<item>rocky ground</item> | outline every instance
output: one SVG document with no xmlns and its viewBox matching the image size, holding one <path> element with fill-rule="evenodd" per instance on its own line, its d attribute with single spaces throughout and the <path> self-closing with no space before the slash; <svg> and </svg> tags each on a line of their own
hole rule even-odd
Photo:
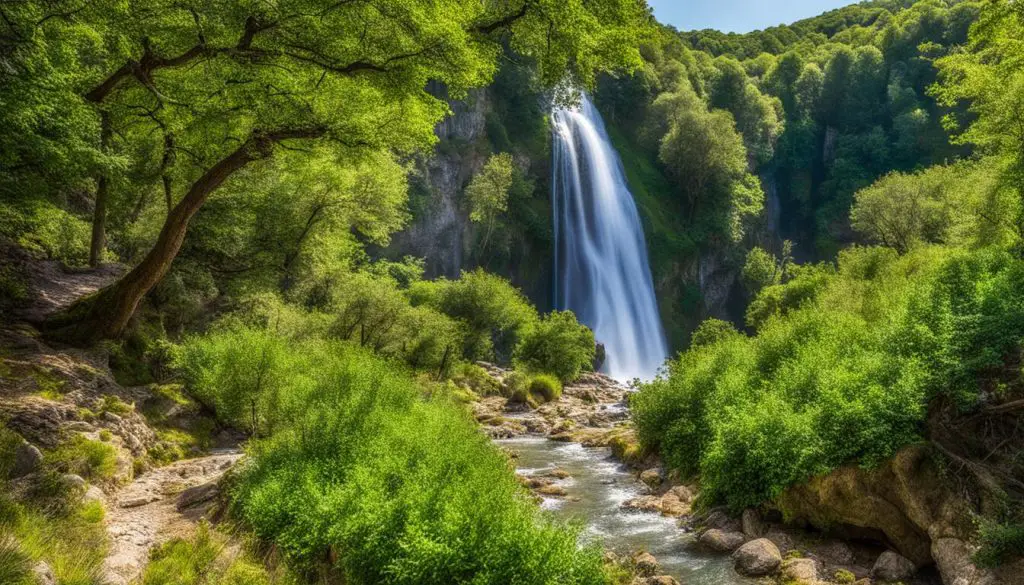
<svg viewBox="0 0 1024 585">
<path fill-rule="evenodd" d="M 158 544 L 176 537 L 186 538 L 192 534 L 195 524 L 209 513 L 219 493 L 218 481 L 243 456 L 238 449 L 221 449 L 208 456 L 176 462 L 141 475 L 129 485 L 110 496 L 106 521 L 110 539 L 110 551 L 105 564 L 106 579 L 112 585 L 126 585 L 137 579 L 148 560 L 150 550 Z"/>
<path fill-rule="evenodd" d="M 107 284 L 121 272 L 120 266 L 109 266 L 95 270 L 65 271 L 52 262 L 27 263 L 33 302 L 0 326 L 0 420 L 26 440 L 16 451 L 17 465 L 9 485 L 14 491 L 29 491 L 43 463 L 43 453 L 78 437 L 110 445 L 116 454 L 116 466 L 109 475 L 89 482 L 69 472 L 60 477 L 72 492 L 82 494 L 83 500 L 102 503 L 106 511 L 104 519 L 110 539 L 110 551 L 105 563 L 105 578 L 112 585 L 128 584 L 138 577 L 148 561 L 151 548 L 169 539 L 191 534 L 196 522 L 208 513 L 217 493 L 217 481 L 241 456 L 237 435 L 219 430 L 199 406 L 174 387 L 148 386 L 125 387 L 118 383 L 109 367 L 109 354 L 106 348 L 87 350 L 64 347 L 44 341 L 32 324 Z M 212 449 L 210 454 L 164 465 L 167 461 Z M 39 574 L 51 574 L 45 567 Z"/>
</svg>

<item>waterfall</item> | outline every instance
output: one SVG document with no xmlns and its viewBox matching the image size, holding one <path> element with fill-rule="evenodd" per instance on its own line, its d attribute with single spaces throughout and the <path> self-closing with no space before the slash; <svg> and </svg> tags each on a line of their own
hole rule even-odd
<svg viewBox="0 0 1024 585">
<path fill-rule="evenodd" d="M 555 235 L 555 307 L 574 311 L 579 319 L 594 331 L 596 339 L 605 346 L 606 358 L 603 369 L 611 376 L 620 379 L 652 377 L 668 355 L 654 291 L 641 222 L 618 155 L 611 144 L 601 117 L 585 94 L 580 106 L 573 109 L 558 108 L 553 113 L 553 196 Z"/>
</svg>

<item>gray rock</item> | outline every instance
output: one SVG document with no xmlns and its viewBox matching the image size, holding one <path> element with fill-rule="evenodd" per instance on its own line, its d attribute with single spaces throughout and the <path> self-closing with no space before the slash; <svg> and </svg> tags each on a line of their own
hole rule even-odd
<svg viewBox="0 0 1024 585">
<path fill-rule="evenodd" d="M 852 550 L 846 543 L 836 540 L 831 540 L 815 548 L 814 552 L 819 556 L 829 563 L 837 565 L 846 565 L 852 563 L 854 559 L 854 554 Z"/>
<path fill-rule="evenodd" d="M 32 569 L 34 574 L 36 583 L 39 585 L 56 585 L 56 578 L 50 566 L 46 562 L 40 561 Z"/>
<path fill-rule="evenodd" d="M 97 502 L 104 503 L 105 499 L 105 495 L 103 491 L 96 486 L 90 485 L 83 495 L 82 499 L 83 503 L 88 503 Z"/>
<path fill-rule="evenodd" d="M 724 509 L 713 509 L 708 513 L 703 522 L 704 526 L 708 528 L 717 528 L 729 532 L 742 532 L 742 527 L 740 522 L 736 519 L 730 517 Z"/>
<path fill-rule="evenodd" d="M 27 442 L 23 442 L 15 448 L 14 455 L 14 462 L 9 475 L 9 479 L 16 479 L 38 471 L 42 464 L 43 460 L 43 456 L 40 450 L 33 445 Z"/>
<path fill-rule="evenodd" d="M 794 582 L 798 584 L 815 584 L 818 580 L 817 564 L 813 559 L 807 558 L 795 558 L 784 561 L 782 565 L 782 572 L 785 582 Z"/>
<path fill-rule="evenodd" d="M 639 577 L 633 581 L 631 585 L 679 585 L 678 581 L 672 577 L 667 575 L 659 575 L 661 576 L 645 577 Z"/>
<path fill-rule="evenodd" d="M 944 585 L 993 585 L 998 581 L 990 571 L 977 567 L 972 560 L 973 549 L 964 541 L 956 538 L 939 538 L 932 542 L 931 551 Z"/>
<path fill-rule="evenodd" d="M 180 511 L 214 499 L 219 495 L 220 491 L 217 482 L 208 482 L 208 483 L 186 489 L 179 495 L 176 508 Z"/>
<path fill-rule="evenodd" d="M 61 482 L 69 489 L 86 490 L 87 484 L 83 478 L 74 474 L 65 474 L 61 476 Z"/>
<path fill-rule="evenodd" d="M 744 544 L 746 539 L 742 533 L 736 532 L 727 532 L 720 529 L 709 529 L 702 534 L 699 539 L 699 543 L 706 548 L 719 552 L 732 552 Z"/>
<path fill-rule="evenodd" d="M 779 532 L 770 532 L 763 537 L 766 538 L 774 543 L 780 551 L 786 552 L 794 549 L 795 545 L 793 538 L 788 534 L 783 532 Z"/>
<path fill-rule="evenodd" d="M 139 496 L 120 501 L 118 505 L 122 508 L 134 508 L 143 506 L 161 499 L 160 495 L 152 494 L 146 494 Z"/>
<path fill-rule="evenodd" d="M 916 570 L 916 568 L 913 562 L 893 551 L 885 551 L 879 557 L 874 565 L 871 575 L 875 579 L 885 581 L 901 581 L 907 579 L 913 575 Z"/>
<path fill-rule="evenodd" d="M 779 550 L 774 543 L 766 538 L 761 538 L 746 543 L 733 553 L 735 568 L 739 573 L 747 576 L 756 577 L 774 574 L 780 567 L 782 560 Z"/>
<path fill-rule="evenodd" d="M 742 532 L 749 538 L 758 538 L 764 535 L 765 530 L 759 511 L 749 508 L 743 511 L 741 518 Z"/>
<path fill-rule="evenodd" d="M 95 431 L 95 427 L 88 422 L 84 421 L 73 421 L 64 425 L 64 429 L 69 431 L 80 432 L 86 432 L 86 433 Z"/>
</svg>

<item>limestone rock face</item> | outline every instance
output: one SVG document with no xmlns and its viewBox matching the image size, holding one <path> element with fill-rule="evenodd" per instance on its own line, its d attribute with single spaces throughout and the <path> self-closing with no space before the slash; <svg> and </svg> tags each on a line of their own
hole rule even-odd
<svg viewBox="0 0 1024 585">
<path fill-rule="evenodd" d="M 892 551 L 885 551 L 878 558 L 872 570 L 872 577 L 879 580 L 886 581 L 901 581 L 907 579 L 913 575 L 916 569 L 914 563 L 908 559 Z"/>
<path fill-rule="evenodd" d="M 821 528 L 847 527 L 853 530 L 876 533 L 880 540 L 886 540 L 902 555 L 919 567 L 930 564 L 933 559 L 931 548 L 932 539 L 970 534 L 970 520 L 958 498 L 946 489 L 925 447 L 913 446 L 902 450 L 883 466 L 872 470 L 865 470 L 855 466 L 844 467 L 787 490 L 777 500 L 778 507 L 797 523 L 805 523 Z"/>
<path fill-rule="evenodd" d="M 661 485 L 663 478 L 661 470 L 656 468 L 651 468 L 641 472 L 640 477 L 641 482 L 653 489 Z"/>
<path fill-rule="evenodd" d="M 746 540 L 743 534 L 738 532 L 727 532 L 720 529 L 709 529 L 702 534 L 699 539 L 699 543 L 703 546 L 711 550 L 719 552 L 732 552 L 739 548 Z"/>
<path fill-rule="evenodd" d="M 781 554 L 775 544 L 765 538 L 761 538 L 746 543 L 732 554 L 737 572 L 750 577 L 759 577 L 774 574 L 779 568 L 782 562 Z"/>
</svg>

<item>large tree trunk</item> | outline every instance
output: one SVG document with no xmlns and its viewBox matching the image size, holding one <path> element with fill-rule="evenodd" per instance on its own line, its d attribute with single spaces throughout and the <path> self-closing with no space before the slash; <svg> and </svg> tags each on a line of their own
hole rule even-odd
<svg viewBox="0 0 1024 585">
<path fill-rule="evenodd" d="M 218 162 L 195 182 L 184 197 L 169 214 L 155 245 L 141 262 L 118 282 L 88 297 L 79 300 L 66 311 L 51 318 L 45 327 L 50 335 L 74 343 L 86 344 L 119 336 L 124 330 L 142 299 L 166 274 L 183 243 L 190 220 L 213 192 L 231 175 L 252 161 L 269 157 L 276 142 L 290 138 L 308 138 L 322 135 L 322 130 L 301 130 L 255 135 L 236 150 Z"/>
<path fill-rule="evenodd" d="M 106 243 L 105 227 L 107 214 L 106 210 L 109 197 L 109 179 L 105 171 L 98 178 L 94 208 L 89 263 L 93 267 L 98 266 L 101 262 Z M 101 110 L 101 149 L 104 154 L 108 151 L 112 133 L 109 113 Z"/>
</svg>

